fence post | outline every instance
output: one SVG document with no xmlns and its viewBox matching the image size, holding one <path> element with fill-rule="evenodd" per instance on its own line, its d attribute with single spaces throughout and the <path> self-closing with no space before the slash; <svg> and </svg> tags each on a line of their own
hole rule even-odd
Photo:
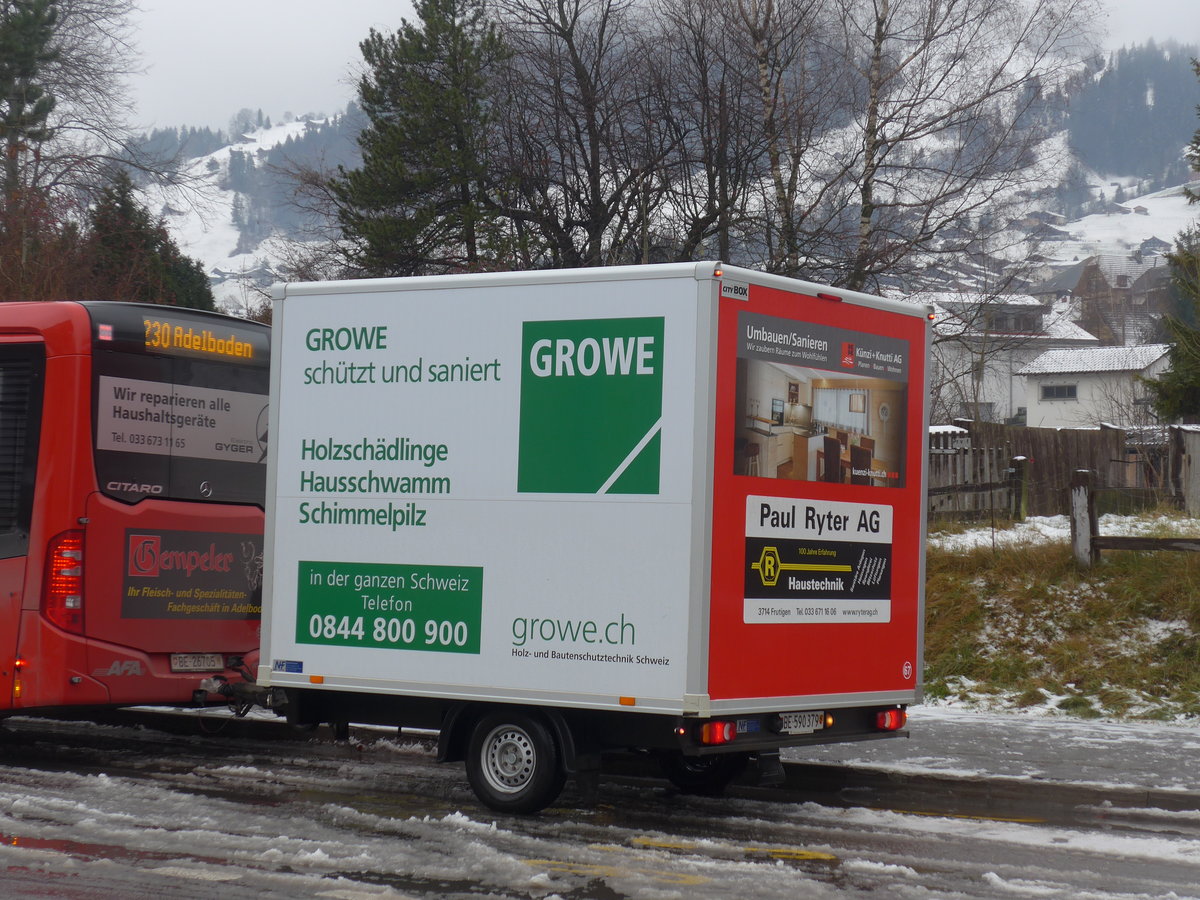
<svg viewBox="0 0 1200 900">
<path fill-rule="evenodd" d="M 1024 522 L 1027 515 L 1028 493 L 1027 466 L 1029 461 L 1023 455 L 1012 458 L 1010 465 L 1010 516 L 1016 522 Z"/>
<path fill-rule="evenodd" d="M 1090 470 L 1074 470 L 1072 477 L 1070 491 L 1070 516 L 1072 543 L 1075 559 L 1079 565 L 1086 568 L 1098 561 L 1099 553 L 1093 542 L 1098 530 L 1094 494 L 1092 490 L 1092 474 Z"/>
</svg>

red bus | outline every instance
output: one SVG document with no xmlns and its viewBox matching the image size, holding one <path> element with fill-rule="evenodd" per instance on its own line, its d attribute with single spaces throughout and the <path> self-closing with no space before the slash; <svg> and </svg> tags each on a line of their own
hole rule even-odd
<svg viewBox="0 0 1200 900">
<path fill-rule="evenodd" d="M 194 693 L 201 677 L 255 661 L 259 640 L 270 329 L 258 323 L 182 308 L 115 302 L 0 303 L 0 715 L 55 708 L 188 703 L 208 697 Z"/>
</svg>

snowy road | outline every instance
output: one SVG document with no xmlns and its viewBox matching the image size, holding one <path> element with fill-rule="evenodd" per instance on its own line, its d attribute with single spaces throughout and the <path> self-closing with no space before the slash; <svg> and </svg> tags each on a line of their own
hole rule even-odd
<svg viewBox="0 0 1200 900">
<path fill-rule="evenodd" d="M 624 778 L 602 782 L 599 803 L 591 809 L 562 805 L 530 818 L 496 816 L 475 802 L 458 766 L 438 766 L 427 743 L 378 735 L 364 742 L 288 741 L 172 734 L 152 729 L 19 719 L 6 722 L 0 757 L 0 897 L 112 898 L 322 897 L 346 900 L 381 897 L 662 898 L 989 897 L 1097 898 L 1200 897 L 1200 813 L 1102 816 L 1068 825 L 1040 822 L 1037 809 L 1005 819 L 932 815 L 882 808 L 887 796 L 868 798 L 863 806 L 684 797 L 655 780 Z M 564 803 L 579 799 L 569 785 Z"/>
</svg>

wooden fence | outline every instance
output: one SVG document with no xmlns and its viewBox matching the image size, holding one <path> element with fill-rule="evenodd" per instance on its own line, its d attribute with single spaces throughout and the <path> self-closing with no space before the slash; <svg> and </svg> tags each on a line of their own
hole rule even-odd
<svg viewBox="0 0 1200 900">
<path fill-rule="evenodd" d="M 1169 455 L 1169 479 L 1174 494 L 1178 499 L 1178 503 L 1191 516 L 1200 516 L 1200 429 L 1196 426 L 1180 426 L 1170 428 Z"/>
<path fill-rule="evenodd" d="M 1079 469 L 1092 470 L 1098 487 L 1125 488 L 1129 482 L 1130 466 L 1124 431 L 1116 429 L 1080 430 L 1047 429 L 964 421 L 957 423 L 963 431 L 931 435 L 929 458 L 929 510 L 931 515 L 978 517 L 992 513 L 1022 518 L 1025 514 L 1043 516 L 1068 513 L 1072 474 Z"/>
<path fill-rule="evenodd" d="M 1169 551 L 1200 552 L 1200 539 L 1184 537 L 1160 538 L 1114 536 L 1103 536 L 1099 534 L 1096 506 L 1096 495 L 1092 474 L 1085 469 L 1073 473 L 1070 495 L 1070 520 L 1073 552 L 1078 565 L 1088 567 L 1098 562 L 1101 550 Z"/>
<path fill-rule="evenodd" d="M 1004 448 L 965 448 L 954 450 L 939 450 L 931 446 L 928 471 L 929 514 L 969 518 L 983 517 L 999 510 L 1011 515 L 1022 494 L 1014 462 Z"/>
<path fill-rule="evenodd" d="M 1093 504 L 1099 500 L 1104 512 L 1128 512 L 1158 503 L 1168 503 L 1200 518 L 1200 426 L 1188 425 L 1128 431 L 1114 428 L 1060 430 L 960 421 L 958 431 L 936 431 L 929 436 L 929 514 L 973 519 L 990 514 L 1058 515 L 1071 513 L 1071 482 L 1075 471 L 1091 471 Z"/>
</svg>

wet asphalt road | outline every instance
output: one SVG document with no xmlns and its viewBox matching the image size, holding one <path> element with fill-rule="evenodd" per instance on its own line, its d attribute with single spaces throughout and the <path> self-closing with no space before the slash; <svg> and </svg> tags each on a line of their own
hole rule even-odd
<svg viewBox="0 0 1200 900">
<path fill-rule="evenodd" d="M 12 719 L 0 744 L 0 897 L 207 897 L 241 895 L 269 897 L 597 897 L 935 897 L 1191 897 L 1200 883 L 1200 811 L 1139 806 L 1129 787 L 1059 781 L 1016 772 L 988 777 L 925 760 L 923 770 L 882 759 L 851 765 L 828 759 L 788 765 L 788 784 L 776 789 L 737 784 L 722 799 L 681 796 L 635 758 L 614 759 L 594 805 L 584 805 L 570 784 L 560 805 L 536 817 L 502 817 L 478 806 L 459 767 L 435 764 L 427 741 L 356 728 L 348 742 L 290 732 L 283 741 L 276 723 L 232 722 L 220 736 L 198 733 L 195 720 L 107 724 Z M 912 738 L 882 746 L 841 747 L 842 754 L 886 756 L 916 745 Z M 1061 750 L 1096 738 L 1056 739 Z M 1168 793 L 1176 806 L 1185 807 L 1185 791 Z"/>
</svg>

